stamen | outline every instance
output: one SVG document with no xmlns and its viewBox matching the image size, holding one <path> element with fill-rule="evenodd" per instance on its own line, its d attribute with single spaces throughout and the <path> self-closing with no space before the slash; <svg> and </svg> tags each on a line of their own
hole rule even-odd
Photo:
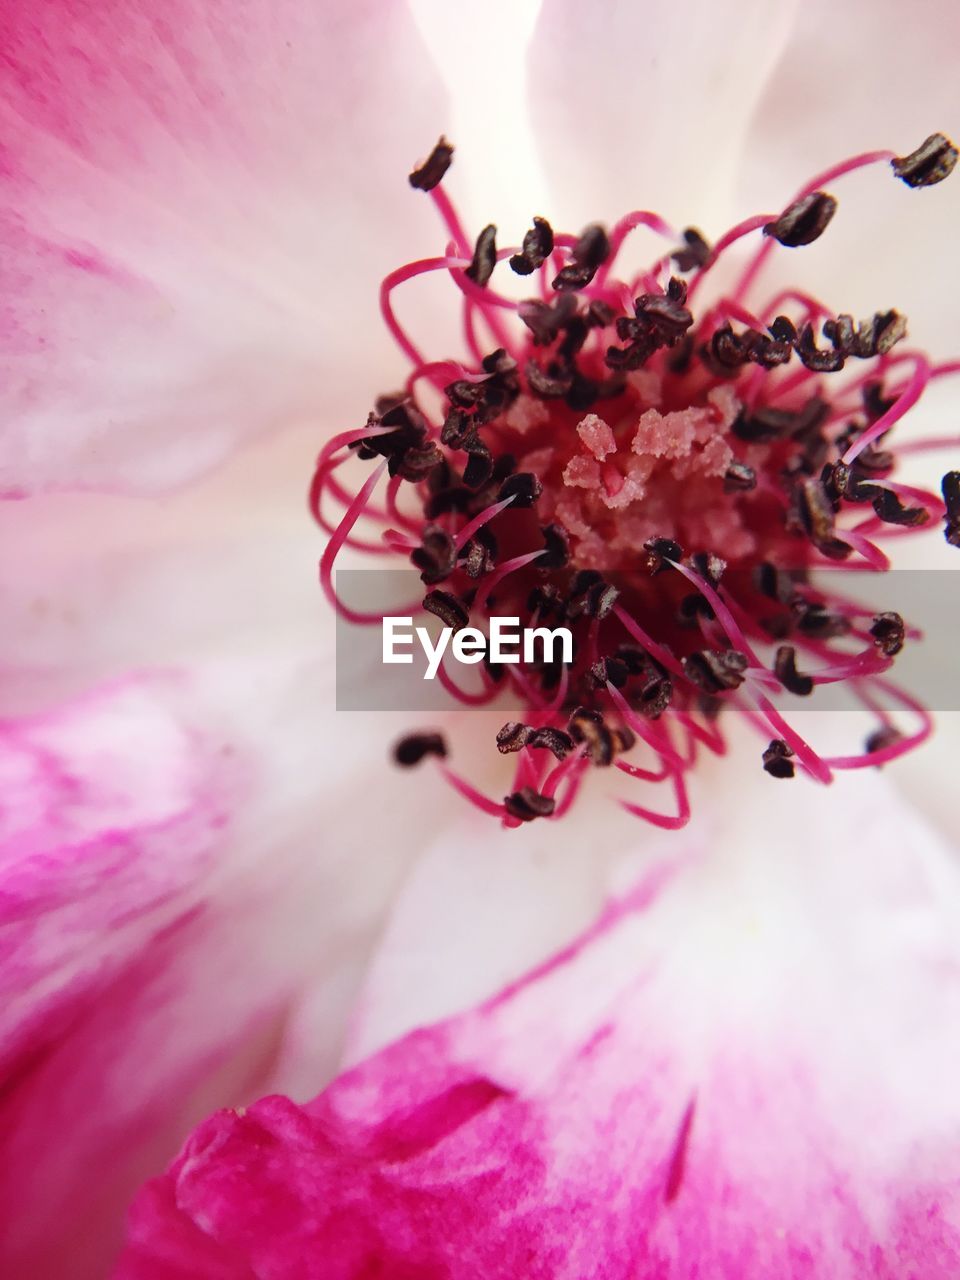
<svg viewBox="0 0 960 1280">
<path fill-rule="evenodd" d="M 573 634 L 573 660 L 548 656 L 500 667 L 485 655 L 478 688 L 461 688 L 445 653 L 436 676 L 455 702 L 485 707 L 509 687 L 523 707 L 487 744 L 516 765 L 502 803 L 487 797 L 443 759 L 447 746 L 434 735 L 411 735 L 395 748 L 399 764 L 437 754 L 441 773 L 471 804 L 510 827 L 563 816 L 593 771 L 674 791 L 673 812 L 621 800 L 626 810 L 664 828 L 678 828 L 690 817 L 685 778 L 703 750 L 725 753 L 724 723 L 735 711 L 763 736 L 758 768 L 784 780 L 800 769 L 826 784 L 835 769 L 885 764 L 927 737 L 931 721 L 925 710 L 884 676 L 913 629 L 895 612 L 864 607 L 812 579 L 819 567 L 884 571 L 890 564 L 883 544 L 942 519 L 946 541 L 960 546 L 960 471 L 947 471 L 938 493 L 894 478 L 899 455 L 956 443 L 951 436 L 899 444 L 896 428 L 932 379 L 960 371 L 960 360 L 934 365 L 906 345 L 907 319 L 889 306 L 860 321 L 793 286 L 765 298 L 756 287 L 762 265 L 777 244 L 800 248 L 825 235 L 838 209 L 833 184 L 852 171 L 882 162 L 913 188 L 940 182 L 956 166 L 956 148 L 939 134 L 906 157 L 878 150 L 841 162 L 807 183 L 779 213 L 747 217 L 710 245 L 696 228 L 677 233 L 658 215 L 644 209 L 572 236 L 536 215 L 518 247 L 497 249 L 494 223 L 469 237 L 443 185 L 454 151 L 444 138 L 409 180 L 428 192 L 441 222 L 446 251 L 393 270 L 380 286 L 383 319 L 411 366 L 403 394 L 381 400 L 365 428 L 342 433 L 320 454 L 310 490 L 310 511 L 330 536 L 320 567 L 322 587 L 342 617 L 370 625 L 383 615 L 351 612 L 334 594 L 332 573 L 340 548 L 399 554 L 414 565 L 429 591 L 405 611 L 433 613 L 449 628 L 484 627 L 495 613 L 541 628 L 568 627 Z M 824 758 L 792 728 L 780 707 L 843 681 L 878 722 L 861 754 Z M 394 313 L 392 293 L 401 284 L 438 272 L 454 284 L 466 355 L 425 359 Z M 731 291 L 698 308 L 703 281 L 730 247 L 758 231 L 764 238 Z M 632 279 L 616 277 L 622 243 L 639 226 L 667 239 L 671 247 Z M 503 259 L 540 294 L 517 302 L 493 288 L 493 275 Z M 343 479 L 350 457 L 377 464 L 354 497 Z M 911 735 L 896 727 L 887 703 L 920 719 Z M 384 502 L 373 495 L 384 468 L 390 477 Z M 425 391 L 444 400 L 426 412 L 418 399 Z M 354 536 L 361 516 L 378 536 Z"/>
</svg>

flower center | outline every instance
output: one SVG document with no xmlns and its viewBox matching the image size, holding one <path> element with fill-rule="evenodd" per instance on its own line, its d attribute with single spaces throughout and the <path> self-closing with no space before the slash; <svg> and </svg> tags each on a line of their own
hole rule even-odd
<svg viewBox="0 0 960 1280">
<path fill-rule="evenodd" d="M 948 473 L 938 494 L 896 482 L 892 430 L 932 379 L 958 371 L 960 362 L 937 366 L 904 345 L 906 321 L 892 309 L 858 322 L 794 288 L 757 303 L 757 276 L 776 243 L 794 249 L 820 237 L 836 212 L 837 201 L 821 188 L 853 169 L 884 161 L 911 187 L 929 186 L 950 174 L 958 153 L 941 134 L 907 157 L 878 152 L 852 158 L 808 184 L 782 213 L 747 219 L 711 246 L 694 227 L 678 235 L 653 212 L 635 211 L 608 230 L 594 223 L 575 236 L 558 234 L 539 216 L 516 249 L 497 250 L 495 226 L 486 226 L 471 246 L 442 187 L 453 149 L 443 139 L 410 183 L 430 193 L 451 237 L 445 255 L 400 267 L 382 283 L 383 316 L 413 368 L 403 392 L 382 398 L 364 428 L 338 436 L 320 455 L 311 493 L 312 510 L 331 537 L 321 565 L 323 586 L 339 611 L 358 623 L 381 620 L 346 609 L 333 590 L 332 567 L 342 545 L 409 556 L 427 587 L 421 606 L 453 628 L 482 625 L 493 615 L 519 617 L 524 627 L 565 624 L 575 633 L 574 661 L 545 660 L 507 669 L 486 661 L 479 691 L 467 692 L 442 665 L 439 676 L 452 695 L 472 704 L 493 702 L 507 680 L 525 704 L 524 719 L 503 725 L 495 747 L 516 760 L 513 787 L 502 802 L 489 799 L 447 764 L 441 735 L 410 735 L 396 750 L 401 765 L 436 755 L 448 779 L 472 802 L 511 825 L 564 812 L 589 768 L 614 766 L 637 781 L 672 785 L 673 812 L 623 802 L 631 811 L 661 826 L 680 827 L 690 814 L 684 779 L 700 749 L 724 750 L 717 717 L 728 703 L 768 739 L 759 762 L 773 778 L 792 778 L 797 766 L 824 782 L 838 769 L 885 763 L 923 740 L 932 724 L 924 708 L 884 676 L 909 631 L 897 613 L 875 613 L 814 581 L 815 569 L 841 562 L 880 571 L 890 564 L 877 539 L 944 518 L 947 541 L 960 544 L 960 473 Z M 426 359 L 396 320 L 391 294 L 403 282 L 434 270 L 448 274 L 460 295 L 467 360 Z M 860 754 L 825 759 L 792 728 L 776 704 L 844 679 L 878 722 Z M 760 231 L 764 240 L 729 292 L 705 300 L 711 269 L 733 244 Z M 666 238 L 671 246 L 646 270 L 623 279 L 617 272 L 625 240 L 640 225 Z M 335 474 L 350 453 L 381 463 L 353 497 Z M 491 287 L 503 260 L 538 287 L 519 303 Z M 379 543 L 352 533 L 361 516 L 380 525 Z M 914 712 L 919 724 L 907 734 L 894 721 L 893 708 Z M 322 514 L 325 496 L 346 508 L 338 525 Z M 387 470 L 386 502 L 375 508 L 372 493 Z"/>
</svg>

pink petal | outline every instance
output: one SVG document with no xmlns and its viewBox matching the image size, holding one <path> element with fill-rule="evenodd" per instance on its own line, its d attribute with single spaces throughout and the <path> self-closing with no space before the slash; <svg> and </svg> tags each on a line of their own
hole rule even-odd
<svg viewBox="0 0 960 1280">
<path fill-rule="evenodd" d="M 141 1280 L 200 1274 L 346 1280 L 363 1274 L 636 1280 L 640 1277 L 869 1280 L 947 1280 L 960 1266 L 960 1108 L 951 1070 L 960 1046 L 957 1008 L 960 949 L 958 878 L 954 858 L 895 800 L 882 779 L 867 780 L 815 807 L 803 793 L 733 806 L 713 816 L 710 840 L 653 865 L 573 946 L 474 1011 L 410 1035 L 351 1071 L 305 1108 L 274 1096 L 241 1113 L 220 1112 L 200 1127 L 166 1176 L 150 1184 L 137 1202 L 119 1278 Z"/>
<path fill-rule="evenodd" d="M 296 418 L 362 414 L 366 400 L 396 374 L 376 311 L 376 286 L 386 269 L 410 257 L 411 227 L 432 227 L 425 201 L 407 187 L 406 174 L 444 127 L 442 91 L 404 3 L 364 0 L 343 10 L 302 0 L 187 3 L 49 1 L 7 5 L 0 21 L 0 286 L 4 299 L 0 364 L 2 438 L 0 492 L 17 494 L 56 487 L 165 490 L 199 474 L 256 433 Z"/>
<path fill-rule="evenodd" d="M 66 1153 L 78 1147 L 88 1157 L 111 1149 L 122 1109 L 104 1116 L 102 1100 L 122 1084 L 105 1054 L 110 1040 L 91 1041 L 90 1028 L 104 1025 L 130 1002 L 131 979 L 138 970 L 141 985 L 160 986 L 162 958 L 191 927 L 191 918 L 203 908 L 207 882 L 228 836 L 226 815 L 248 781 L 239 762 L 218 754 L 218 746 L 169 708 L 185 690 L 173 677 L 127 681 L 50 713 L 0 724 L 0 772 L 4 799 L 0 833 L 0 1055 L 4 1085 L 2 1104 L 3 1151 L 0 1198 L 8 1220 L 3 1257 L 26 1265 L 41 1240 L 47 1249 L 72 1179 L 75 1191 L 79 1172 Z M 111 1177 L 98 1186 L 88 1181 L 83 1208 L 107 1191 Z M 128 1081 L 126 1105 L 134 1106 L 143 1076 Z M 69 1119 L 68 1098 L 80 1109 Z M 12 1274 L 37 1273 L 14 1265 Z M 115 1034 L 134 1030 L 121 1024 Z"/>
</svg>

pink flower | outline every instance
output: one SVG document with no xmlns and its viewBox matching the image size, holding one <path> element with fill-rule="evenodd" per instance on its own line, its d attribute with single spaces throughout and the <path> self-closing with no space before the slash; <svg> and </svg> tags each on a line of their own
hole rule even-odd
<svg viewBox="0 0 960 1280">
<path fill-rule="evenodd" d="M 410 177 L 411 186 L 430 193 L 450 239 L 445 255 L 415 261 L 388 274 L 379 290 L 384 321 L 411 366 L 402 390 L 379 398 L 364 427 L 333 436 L 319 455 L 309 497 L 316 520 L 331 535 L 319 567 L 324 591 L 345 622 L 385 627 L 398 605 L 363 611 L 345 603 L 332 577 L 343 548 L 382 557 L 385 547 L 414 564 L 428 590 L 408 608 L 438 616 L 449 633 L 470 631 L 483 659 L 478 687 L 463 688 L 444 657 L 435 664 L 443 687 L 466 706 L 495 706 L 506 690 L 520 697 L 523 719 L 506 721 L 495 735 L 498 752 L 516 757 L 512 787 L 500 803 L 443 763 L 442 774 L 477 808 L 510 826 L 565 814 L 590 767 L 615 768 L 644 783 L 670 782 L 676 813 L 621 801 L 629 811 L 660 827 L 681 828 L 690 818 L 686 779 L 703 747 L 722 754 L 730 709 L 743 714 L 768 740 L 762 767 L 779 780 L 794 777 L 797 766 L 824 784 L 840 770 L 885 765 L 926 740 L 933 723 L 923 706 L 886 676 L 913 631 L 895 609 L 870 610 L 851 598 L 848 584 L 811 576 L 836 564 L 883 572 L 892 562 L 877 541 L 942 521 L 947 544 L 960 547 L 960 471 L 946 472 L 938 494 L 900 481 L 895 430 L 932 382 L 960 373 L 960 360 L 937 363 L 904 346 L 907 319 L 891 308 L 859 322 L 794 286 L 760 296 L 759 279 L 777 243 L 794 250 L 820 240 L 838 209 L 826 186 L 880 163 L 913 190 L 940 184 L 957 165 L 957 148 L 938 132 L 905 157 L 877 149 L 852 157 L 804 184 L 782 211 L 740 220 L 711 246 L 696 227 L 678 233 L 649 209 L 624 213 L 610 231 L 596 221 L 572 237 L 536 215 L 519 248 L 497 248 L 497 226 L 487 223 L 472 245 L 443 186 L 454 150 L 444 137 Z M 792 727 L 771 696 L 803 697 L 845 681 L 876 722 L 860 752 L 820 753 Z M 397 319 L 395 293 L 406 282 L 439 272 L 461 292 L 464 357 L 430 358 Z M 522 667 L 501 662 L 492 621 L 505 616 L 529 632 L 564 624 L 569 654 L 524 655 Z M 625 242 L 640 227 L 673 243 L 640 271 L 622 269 Z M 403 738 L 395 757 L 405 767 L 448 752 L 441 734 Z M 725 286 L 707 293 L 733 247 L 760 232 L 765 239 Z M 505 262 L 535 296 L 516 300 L 491 282 Z M 351 457 L 375 464 L 354 495 L 341 476 Z M 891 711 L 906 708 L 917 720 L 909 734 L 897 728 Z M 907 444 L 907 453 L 943 447 L 936 437 Z M 378 540 L 355 536 L 361 518 L 380 533 Z M 336 502 L 345 509 L 336 521 L 324 509 Z"/>
<path fill-rule="evenodd" d="M 953 11 L 879 41 L 860 9 L 792 15 L 758 6 L 741 32 L 718 34 L 709 11 L 616 10 L 599 17 L 556 2 L 545 9 L 528 48 L 532 129 L 526 129 L 519 81 L 492 95 L 484 22 L 428 13 L 433 65 L 403 5 L 101 4 L 8 5 L 2 36 L 3 494 L 0 582 L 4 600 L 0 924 L 4 959 L 2 1269 L 13 1276 L 94 1277 L 110 1272 L 126 1206 L 143 1180 L 120 1276 L 538 1275 L 729 1274 L 948 1276 L 955 1268 L 956 1111 L 944 1069 L 954 1056 L 955 867 L 933 833 L 898 800 L 890 774 L 852 778 L 826 792 L 745 775 L 739 746 L 692 777 L 694 819 L 680 835 L 658 834 L 587 794 L 566 820 L 500 833 L 425 777 L 394 772 L 385 759 L 400 720 L 335 714 L 330 615 L 316 585 L 317 540 L 303 513 L 304 481 L 324 440 L 353 425 L 402 371 L 376 313 L 376 283 L 398 263 L 441 252 L 423 197 L 403 192 L 403 174 L 443 128 L 458 141 L 464 182 L 496 178 L 464 202 L 468 220 L 551 211 L 573 228 L 644 202 L 680 227 L 697 217 L 711 236 L 752 208 L 775 208 L 822 162 L 882 144 L 906 153 L 934 127 L 950 131 L 951 84 L 932 75 Z M 954 196 L 900 191 L 890 180 L 888 207 L 870 186 L 853 189 L 828 237 L 801 252 L 810 290 L 872 314 L 878 287 L 910 317 L 912 340 L 938 360 L 954 349 L 947 270 Z M 524 21 L 513 12 L 497 30 L 518 68 Z M 417 332 L 439 349 L 439 312 L 425 305 Z M 580 438 L 599 467 L 609 440 L 588 425 Z M 857 111 L 843 86 L 861 38 L 872 52 L 856 56 Z M 938 244 L 938 272 L 916 268 L 927 244 Z M 887 246 L 882 263 L 861 253 L 866 238 Z"/>
</svg>

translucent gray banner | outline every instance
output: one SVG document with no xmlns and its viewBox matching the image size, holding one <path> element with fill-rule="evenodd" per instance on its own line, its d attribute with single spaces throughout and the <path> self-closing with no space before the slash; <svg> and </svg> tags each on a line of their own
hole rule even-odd
<svg viewBox="0 0 960 1280">
<path fill-rule="evenodd" d="M 411 619 L 413 627 L 425 628 L 433 645 L 444 626 L 440 619 L 419 608 L 427 590 L 416 571 L 412 570 L 343 570 L 336 575 L 337 594 L 348 609 L 375 619 L 363 625 L 338 617 L 336 633 L 336 689 L 338 710 L 432 712 L 492 703 L 478 699 L 484 688 L 481 666 L 460 664 L 448 649 L 443 663 L 447 677 L 477 703 L 455 699 L 439 675 L 432 680 L 423 679 L 428 659 L 415 635 L 410 644 L 397 643 L 394 652 L 410 654 L 413 662 L 384 664 L 382 614 Z M 887 676 L 933 711 L 960 711 L 960 574 L 947 570 L 895 570 L 882 574 L 842 570 L 818 570 L 809 584 L 828 595 L 853 600 L 871 612 L 896 611 L 908 625 L 908 637 Z M 781 703 L 805 710 L 839 711 L 858 707 L 846 682 L 819 685 L 807 698 L 784 694 Z M 523 706 L 513 679 L 501 679 L 495 705 L 505 711 Z M 756 644 L 758 655 L 771 667 L 778 641 L 771 637 L 769 643 Z M 798 644 L 798 665 L 814 672 L 825 660 L 806 655 Z M 833 642 L 834 648 L 851 653 L 864 649 L 864 642 L 846 638 Z M 628 599 L 630 582 L 625 574 L 605 575 Z M 658 638 L 656 619 L 647 615 L 642 621 L 651 635 Z M 617 634 L 620 627 L 611 619 L 602 625 Z M 706 644 L 690 631 L 692 645 Z M 471 624 L 484 629 L 484 620 L 471 618 Z M 398 635 L 409 634 L 411 627 L 399 626 Z M 666 630 L 677 633 L 672 619 Z"/>
</svg>

